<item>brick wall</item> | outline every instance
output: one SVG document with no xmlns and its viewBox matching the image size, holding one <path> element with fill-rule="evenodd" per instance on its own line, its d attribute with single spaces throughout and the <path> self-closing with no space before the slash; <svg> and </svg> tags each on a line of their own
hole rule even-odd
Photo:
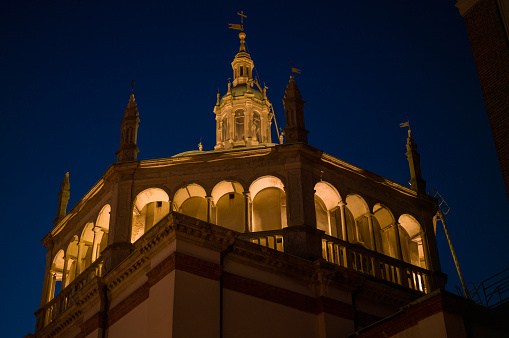
<svg viewBox="0 0 509 338">
<path fill-rule="evenodd" d="M 500 165 L 508 197 L 509 197 L 509 42 L 503 24 L 502 18 L 496 0 L 480 0 L 469 10 L 464 15 L 465 21 L 481 86 Z"/>
</svg>

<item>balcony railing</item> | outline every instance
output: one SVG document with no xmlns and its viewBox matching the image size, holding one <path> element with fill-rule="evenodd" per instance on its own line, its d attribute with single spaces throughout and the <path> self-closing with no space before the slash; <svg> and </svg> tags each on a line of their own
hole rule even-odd
<svg viewBox="0 0 509 338">
<path fill-rule="evenodd" d="M 103 262 L 102 257 L 100 257 L 95 261 L 81 273 L 68 285 L 64 288 L 51 300 L 38 310 L 36 314 L 37 318 L 36 331 L 37 331 L 45 327 L 74 304 L 72 297 L 93 279 L 102 276 L 102 268 Z"/>
<path fill-rule="evenodd" d="M 391 257 L 369 250 L 357 245 L 326 235 L 322 235 L 322 258 L 331 263 L 383 280 L 414 290 L 424 293 L 429 293 L 430 289 L 429 284 L 431 276 L 430 271 Z M 273 231 L 267 231 L 242 234 L 239 238 L 273 249 L 284 252 L 284 237 L 282 229 Z"/>
<path fill-rule="evenodd" d="M 283 234 L 281 230 L 275 230 L 271 231 L 263 231 L 251 233 L 245 233 L 240 235 L 239 238 L 249 241 L 256 244 L 260 245 L 283 252 L 284 251 L 283 244 Z"/>
</svg>

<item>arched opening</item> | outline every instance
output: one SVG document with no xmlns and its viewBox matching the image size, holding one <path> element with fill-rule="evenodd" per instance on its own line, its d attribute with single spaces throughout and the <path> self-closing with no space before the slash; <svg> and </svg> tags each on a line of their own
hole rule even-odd
<svg viewBox="0 0 509 338">
<path fill-rule="evenodd" d="M 394 258 L 397 258 L 397 245 L 395 231 L 395 220 L 393 215 L 391 211 L 386 207 L 380 204 L 376 204 L 373 209 L 373 225 L 379 235 L 380 245 L 377 245 L 377 248 L 380 248 L 379 251 L 385 254 Z"/>
<path fill-rule="evenodd" d="M 77 271 L 78 249 L 78 243 L 79 241 L 78 236 L 74 236 L 72 240 L 69 244 L 66 251 L 65 256 L 66 261 L 67 259 L 67 267 L 65 270 L 65 282 L 64 288 L 71 283 L 79 273 Z"/>
<path fill-rule="evenodd" d="M 342 239 L 341 211 L 339 205 L 341 198 L 334 186 L 327 182 L 321 181 L 314 186 L 315 194 L 315 207 L 317 228 L 324 231 L 329 235 Z"/>
<path fill-rule="evenodd" d="M 286 195 L 284 191 L 284 186 L 280 179 L 273 176 L 264 176 L 254 181 L 250 187 L 250 193 L 252 198 L 253 218 L 253 231 L 263 231 L 280 229 L 287 226 L 286 211 Z"/>
<path fill-rule="evenodd" d="M 111 208 L 109 204 L 108 204 L 103 207 L 99 213 L 96 223 L 96 227 L 94 229 L 94 238 L 92 254 L 92 262 L 96 260 L 100 256 L 102 252 L 107 246 L 109 229 L 110 218 Z"/>
<path fill-rule="evenodd" d="M 245 207 L 246 203 L 243 195 L 244 189 L 240 183 L 233 181 L 220 181 L 213 189 L 211 194 L 213 205 L 211 219 L 216 219 L 216 224 L 240 232 L 245 232 L 246 228 L 245 220 L 246 218 L 246 212 Z"/>
<path fill-rule="evenodd" d="M 176 193 L 174 197 L 174 201 L 175 209 L 179 212 L 186 215 L 205 221 L 207 221 L 207 208 L 206 193 L 203 187 L 197 184 L 193 183 L 179 189 Z"/>
<path fill-rule="evenodd" d="M 372 235 L 369 229 L 369 221 L 368 219 L 369 215 L 366 215 L 369 211 L 367 204 L 361 196 L 355 194 L 347 195 L 346 202 L 345 213 L 348 232 L 348 237 L 350 242 L 357 244 L 369 249 L 374 250 L 371 239 Z"/>
<path fill-rule="evenodd" d="M 401 225 L 400 230 L 400 237 L 402 249 L 403 259 L 412 264 L 423 268 L 427 268 L 424 251 L 422 233 L 420 223 L 412 216 L 408 214 L 404 214 L 399 217 L 398 221 Z"/>
<path fill-rule="evenodd" d="M 315 194 L 314 199 L 315 208 L 316 220 L 317 229 L 324 231 L 325 231 L 326 234 L 330 235 L 329 227 L 328 212 L 324 202 L 323 203 L 322 199 Z"/>
<path fill-rule="evenodd" d="M 131 239 L 132 244 L 164 217 L 170 212 L 169 198 L 166 192 L 159 188 L 150 188 L 139 193 L 135 199 L 133 207 L 133 215 Z"/>
<path fill-rule="evenodd" d="M 48 283 L 48 289 L 47 302 L 54 298 L 54 296 L 60 292 L 62 287 L 61 284 L 63 276 L 64 264 L 64 250 L 59 250 L 55 256 L 52 263 L 50 270 L 50 275 L 47 277 L 49 278 Z"/>
<path fill-rule="evenodd" d="M 94 238 L 94 223 L 90 222 L 85 225 L 85 226 L 82 232 L 78 246 L 78 260 L 77 264 L 78 264 L 77 274 L 79 274 L 85 270 L 91 264 L 92 260 L 92 249 Z"/>
<path fill-rule="evenodd" d="M 234 117 L 235 129 L 235 141 L 240 141 L 244 140 L 245 136 L 244 127 L 244 112 L 241 110 L 237 110 L 235 113 Z"/>
</svg>

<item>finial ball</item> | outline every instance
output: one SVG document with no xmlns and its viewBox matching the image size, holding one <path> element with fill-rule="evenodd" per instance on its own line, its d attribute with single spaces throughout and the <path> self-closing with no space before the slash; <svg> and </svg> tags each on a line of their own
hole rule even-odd
<svg viewBox="0 0 509 338">
<path fill-rule="evenodd" d="M 245 39 L 246 35 L 244 32 L 240 32 L 239 34 L 239 38 L 242 40 Z"/>
</svg>

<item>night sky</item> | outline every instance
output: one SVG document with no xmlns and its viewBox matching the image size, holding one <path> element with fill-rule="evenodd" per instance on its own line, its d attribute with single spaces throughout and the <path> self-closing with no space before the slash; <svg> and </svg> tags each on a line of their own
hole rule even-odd
<svg viewBox="0 0 509 338">
<path fill-rule="evenodd" d="M 116 159 L 115 153 L 119 146 L 120 125 L 131 91 L 131 80 L 136 79 L 134 91 L 141 120 L 138 134 L 139 160 L 168 157 L 187 150 L 197 150 L 201 138 L 205 150 L 212 150 L 215 143 L 215 124 L 213 110 L 218 89 L 223 95 L 227 89 L 227 79 L 232 76 L 231 63 L 239 47 L 238 31 L 228 30 L 228 23 L 239 23 L 237 12 L 243 10 L 248 17 L 245 22 L 247 48 L 253 59 L 261 82 L 268 86 L 268 96 L 275 109 L 278 125 L 284 128 L 283 94 L 289 79 L 289 60 L 303 72 L 295 78 L 305 101 L 305 117 L 311 145 L 352 164 L 407 186 L 410 178 L 405 146 L 407 133 L 399 124 L 409 119 L 421 159 L 422 171 L 428 190 L 438 189 L 451 208 L 446 221 L 466 280 L 476 284 L 509 266 L 507 214 L 509 207 L 464 22 L 452 0 L 412 1 L 252 1 L 248 2 L 98 1 L 78 0 L 18 1 L 4 3 L 0 12 L 0 107 L 2 120 L 0 138 L 4 151 L 1 203 L 3 211 L 1 256 L 3 277 L 0 282 L 3 291 L 2 336 L 20 337 L 35 329 L 35 313 L 40 303 L 46 251 L 40 241 L 52 228 L 57 209 L 58 193 L 65 173 L 70 171 L 71 197 L 69 211 Z M 454 291 L 459 282 L 443 230 L 436 228 L 443 271 L 449 275 L 448 289 Z"/>
</svg>

